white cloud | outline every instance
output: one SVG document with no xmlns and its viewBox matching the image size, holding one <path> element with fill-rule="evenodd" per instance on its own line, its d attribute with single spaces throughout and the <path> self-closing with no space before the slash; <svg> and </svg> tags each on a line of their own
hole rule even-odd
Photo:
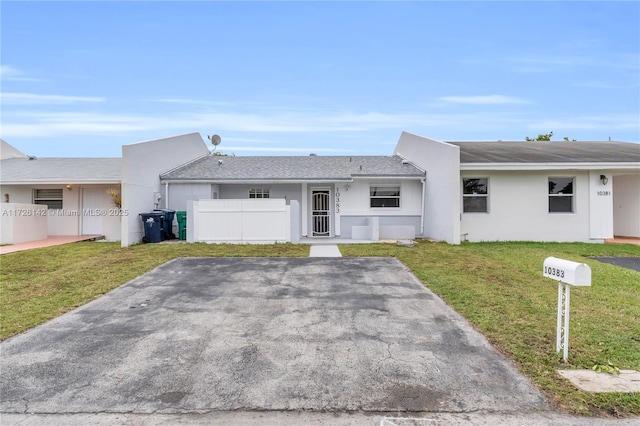
<svg viewBox="0 0 640 426">
<path fill-rule="evenodd" d="M 448 96 L 437 98 L 442 101 L 453 103 L 477 105 L 489 105 L 512 104 L 524 104 L 529 102 L 524 99 L 510 96 L 493 94 L 494 95 L 474 96 Z"/>
<path fill-rule="evenodd" d="M 8 93 L 1 93 L 0 98 L 3 104 L 8 105 L 31 105 L 54 104 L 69 104 L 85 102 L 104 102 L 105 98 L 97 97 L 67 96 L 63 95 L 47 95 L 27 93 L 16 93 L 10 92 Z"/>
<path fill-rule="evenodd" d="M 580 87 L 598 89 L 633 89 L 638 87 L 638 83 L 632 84 L 618 84 L 609 82 L 597 81 L 587 81 L 583 82 L 577 82 L 570 84 L 575 87 Z"/>
<path fill-rule="evenodd" d="M 550 130 L 574 133 L 579 130 L 634 131 L 638 129 L 638 118 L 635 114 L 571 115 L 555 115 L 551 118 L 538 115 L 531 118 L 528 114 L 509 111 L 480 111 L 460 113 L 387 113 L 381 112 L 301 111 L 297 110 L 259 113 L 227 112 L 180 114 L 163 112 L 154 114 L 124 114 L 81 112 L 24 112 L 14 111 L 3 116 L 2 127 L 2 138 L 19 138 L 93 136 L 122 136 L 132 141 L 152 138 L 164 135 L 198 131 L 204 135 L 218 133 L 231 145 L 225 150 L 246 151 L 265 151 L 278 152 L 284 139 L 295 138 L 304 135 L 301 141 L 322 138 L 334 141 L 357 136 L 378 144 L 376 137 L 388 131 L 395 132 L 407 130 L 422 134 L 455 134 L 457 129 L 471 129 L 479 134 L 497 134 L 496 139 L 500 139 L 502 135 Z M 296 150 L 287 148 L 284 152 Z M 306 146 L 303 151 L 311 150 Z"/>
<path fill-rule="evenodd" d="M 14 67 L 7 65 L 0 65 L 0 79 L 9 81 L 38 81 L 38 79 L 28 77 L 20 70 Z"/>
<path fill-rule="evenodd" d="M 587 115 L 583 116 L 567 117 L 563 119 L 549 120 L 541 120 L 528 124 L 527 128 L 534 130 L 541 129 L 566 130 L 602 130 L 606 129 L 613 130 L 631 130 L 638 129 L 640 122 L 637 114 L 604 114 L 602 115 Z"/>
<path fill-rule="evenodd" d="M 612 52 L 601 52 L 597 53 L 593 52 L 588 55 L 556 54 L 546 53 L 532 53 L 514 56 L 505 59 L 509 62 L 518 65 L 515 71 L 530 72 L 545 72 L 556 71 L 561 68 L 594 68 L 614 70 L 628 70 L 637 71 L 640 67 L 640 56 L 638 53 Z"/>
</svg>

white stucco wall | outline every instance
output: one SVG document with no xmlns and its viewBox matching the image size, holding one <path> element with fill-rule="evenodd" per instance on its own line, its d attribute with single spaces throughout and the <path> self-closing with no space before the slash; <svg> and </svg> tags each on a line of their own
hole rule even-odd
<svg viewBox="0 0 640 426">
<path fill-rule="evenodd" d="M 169 183 L 169 199 L 164 201 L 166 208 L 172 209 L 178 211 L 187 211 L 187 201 L 195 201 L 203 199 L 212 199 L 212 185 L 209 183 Z M 163 189 L 163 194 L 167 193 Z"/>
<path fill-rule="evenodd" d="M 182 135 L 128 145 L 124 145 L 122 149 L 122 194 L 123 206 L 130 214 L 122 220 L 121 243 L 123 247 L 142 241 L 143 229 L 139 213 L 151 211 L 158 206 L 153 205 L 156 200 L 154 194 L 161 194 L 164 198 L 164 188 L 160 183 L 159 174 L 195 159 L 210 152 L 199 133 Z"/>
<path fill-rule="evenodd" d="M 374 179 L 357 179 L 348 184 L 337 184 L 340 192 L 340 214 L 343 216 L 387 216 L 410 215 L 420 215 L 422 198 L 421 194 L 422 188 L 422 183 L 418 180 Z M 370 208 L 370 187 L 376 185 L 400 185 L 400 208 Z"/>
<path fill-rule="evenodd" d="M 287 202 L 294 200 L 301 201 L 301 184 L 286 184 L 276 183 L 272 184 L 266 183 L 261 183 L 257 184 L 229 184 L 219 185 L 219 198 L 224 199 L 243 199 L 248 198 L 249 190 L 251 188 L 265 188 L 269 189 L 269 195 L 271 199 L 286 198 Z"/>
<path fill-rule="evenodd" d="M 501 172 L 491 171 L 463 171 L 460 175 L 464 178 L 488 178 L 489 197 L 488 202 L 489 213 L 462 213 L 461 231 L 469 241 L 590 241 L 590 190 L 589 171 L 505 171 Z M 574 213 L 548 213 L 548 177 L 575 177 L 574 200 Z M 462 206 L 462 195 L 458 201 Z"/>
<path fill-rule="evenodd" d="M 23 185 L 0 185 L 0 194 L 2 194 L 2 202 L 17 203 L 22 203 L 31 204 L 33 200 L 33 190 L 31 186 Z M 8 195 L 8 202 L 6 199 Z"/>
<path fill-rule="evenodd" d="M 408 160 L 417 166 L 426 171 L 425 198 L 424 237 L 445 241 L 451 244 L 459 244 L 461 231 L 460 224 L 460 160 L 459 147 L 406 132 L 403 132 L 396 146 L 394 153 Z"/>
<path fill-rule="evenodd" d="M 47 233 L 48 213 L 47 206 L 24 203 L 0 203 L 0 244 L 17 244 L 32 241 L 42 240 L 47 238 Z"/>
<path fill-rule="evenodd" d="M 613 176 L 613 217 L 614 227 L 613 231 L 616 236 L 640 237 L 640 174 L 631 174 L 627 175 Z"/>
<path fill-rule="evenodd" d="M 63 208 L 59 210 L 49 209 L 47 219 L 47 234 L 52 236 L 71 235 L 83 235 L 83 219 L 88 213 L 84 210 L 89 206 L 84 206 L 82 202 L 82 193 L 84 189 L 96 189 L 102 196 L 99 204 L 91 207 L 100 209 L 100 212 L 93 213 L 100 224 L 96 234 L 104 235 L 106 240 L 113 241 L 120 240 L 121 230 L 119 213 L 113 204 L 110 197 L 105 191 L 109 188 L 117 188 L 119 185 L 96 185 L 90 184 L 86 185 L 76 184 L 72 185 L 70 190 L 65 185 L 57 184 L 53 185 L 36 184 L 32 185 L 3 185 L 0 189 L 3 202 L 8 193 L 10 202 L 30 204 L 33 202 L 33 189 L 62 189 L 63 199 Z"/>
<path fill-rule="evenodd" d="M 0 139 L 0 159 L 19 158 L 25 158 L 28 156 L 23 153 L 4 140 Z"/>
<path fill-rule="evenodd" d="M 76 186 L 72 186 L 71 190 L 68 190 L 65 185 L 57 184 L 50 185 L 46 184 L 36 184 L 32 185 L 3 185 L 0 189 L 3 201 L 7 197 L 4 195 L 8 193 L 10 202 L 31 204 L 33 201 L 33 189 L 62 189 L 63 199 L 63 210 L 49 210 L 48 215 L 48 235 L 79 235 L 79 216 L 78 212 L 79 204 L 79 188 Z"/>
</svg>

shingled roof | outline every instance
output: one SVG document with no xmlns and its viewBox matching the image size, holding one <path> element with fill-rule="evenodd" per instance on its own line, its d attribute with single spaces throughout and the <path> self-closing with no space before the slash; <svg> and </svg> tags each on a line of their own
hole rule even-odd
<svg viewBox="0 0 640 426">
<path fill-rule="evenodd" d="M 170 180 L 241 181 L 331 181 L 350 180 L 356 177 L 381 177 L 418 178 L 426 176 L 424 172 L 411 164 L 403 161 L 399 156 L 255 156 L 237 157 L 215 156 L 208 155 L 195 160 L 185 165 L 164 173 L 160 176 L 162 180 Z"/>
<path fill-rule="evenodd" d="M 74 183 L 120 183 L 122 178 L 121 173 L 121 158 L 11 158 L 1 160 L 0 181 L 4 184 L 49 183 L 63 183 L 67 184 Z"/>
<path fill-rule="evenodd" d="M 534 141 L 536 142 L 446 142 L 460 147 L 460 160 L 462 164 L 469 163 L 627 163 L 640 162 L 640 144 L 620 142 L 572 142 L 568 141 L 554 142 Z"/>
</svg>

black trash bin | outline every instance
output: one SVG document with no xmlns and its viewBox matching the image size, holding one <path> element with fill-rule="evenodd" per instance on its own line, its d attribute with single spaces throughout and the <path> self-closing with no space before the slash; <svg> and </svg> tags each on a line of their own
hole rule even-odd
<svg viewBox="0 0 640 426">
<path fill-rule="evenodd" d="M 145 243 L 157 243 L 163 241 L 162 234 L 162 226 L 163 212 L 151 212 L 149 213 L 139 213 L 142 219 L 144 230 L 144 236 L 142 240 Z"/>
<path fill-rule="evenodd" d="M 173 222 L 176 211 L 169 209 L 154 209 L 154 212 L 158 212 L 163 214 L 162 229 L 163 227 L 163 237 L 165 240 L 174 239 L 176 238 L 173 232 Z"/>
</svg>

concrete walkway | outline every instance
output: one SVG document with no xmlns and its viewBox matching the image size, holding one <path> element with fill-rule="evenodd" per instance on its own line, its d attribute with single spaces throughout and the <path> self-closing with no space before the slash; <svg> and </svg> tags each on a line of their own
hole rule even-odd
<svg viewBox="0 0 640 426">
<path fill-rule="evenodd" d="M 0 246 L 0 255 L 21 251 L 65 244 L 83 241 L 90 241 L 103 239 L 105 235 L 83 235 L 77 236 L 50 236 L 46 239 L 4 246 Z"/>
<path fill-rule="evenodd" d="M 342 257 L 341 253 L 337 245 L 312 245 L 310 248 L 310 257 Z"/>
</svg>

